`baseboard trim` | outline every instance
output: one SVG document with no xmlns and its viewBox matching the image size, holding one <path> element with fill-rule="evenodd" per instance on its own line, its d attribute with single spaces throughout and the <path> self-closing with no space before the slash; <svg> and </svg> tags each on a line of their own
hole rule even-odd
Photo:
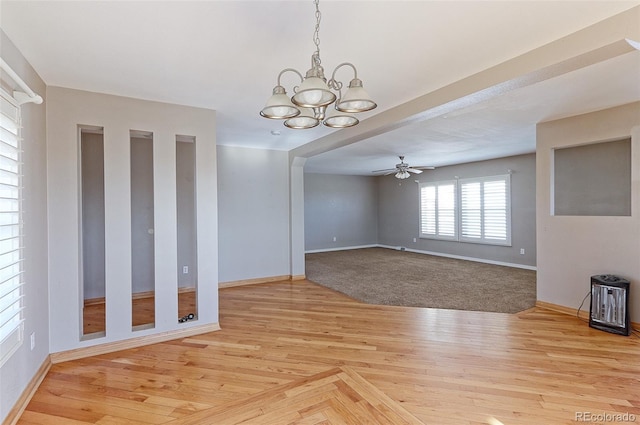
<svg viewBox="0 0 640 425">
<path fill-rule="evenodd" d="M 144 292 L 132 293 L 132 300 L 146 299 L 155 297 L 155 291 L 146 291 Z M 84 305 L 85 307 L 93 305 L 104 304 L 105 302 L 105 297 L 99 297 L 97 298 L 92 298 L 84 300 Z M 197 291 L 195 287 L 178 287 L 178 294 L 188 293 Z"/>
<path fill-rule="evenodd" d="M 537 307 L 557 312 L 573 316 L 573 317 L 577 317 L 578 313 L 577 309 L 556 304 L 546 302 L 537 300 L 535 305 Z M 581 309 L 579 317 L 587 320 L 589 319 L 589 315 L 588 311 L 582 310 Z"/>
<path fill-rule="evenodd" d="M 546 302 L 537 300 L 535 305 L 537 307 L 577 317 L 578 313 L 577 309 L 556 304 Z M 587 309 L 583 310 L 580 310 L 579 315 L 580 319 L 589 320 L 589 307 L 587 303 Z M 630 322 L 631 327 L 635 330 L 640 329 L 640 323 L 636 322 Z"/>
<path fill-rule="evenodd" d="M 381 245 L 375 244 L 372 244 L 368 245 L 361 245 L 357 246 L 339 247 L 322 249 L 308 250 L 305 251 L 305 254 L 319 253 L 324 252 L 328 252 L 359 249 L 371 248 L 382 247 Z"/>
<path fill-rule="evenodd" d="M 96 297 L 98 298 L 93 298 L 85 299 L 84 302 L 84 307 L 86 307 L 96 305 L 105 304 L 105 297 Z"/>
<path fill-rule="evenodd" d="M 257 278 L 242 280 L 235 281 L 221 282 L 218 285 L 219 289 L 235 287 L 239 286 L 252 285 L 256 284 L 267 283 L 291 280 L 291 275 L 282 275 L 280 276 L 273 276 L 269 277 Z"/>
<path fill-rule="evenodd" d="M 221 329 L 218 322 L 217 323 L 195 326 L 184 329 L 162 332 L 162 333 L 134 338 L 75 349 L 50 354 L 51 362 L 53 364 L 109 353 L 171 340 L 183 338 L 205 333 L 217 331 Z"/>
<path fill-rule="evenodd" d="M 38 388 L 46 376 L 52 365 L 51 357 L 49 354 L 45 359 L 16 402 L 13 407 L 9 412 L 8 415 L 3 422 L 3 425 L 12 425 L 16 424 Z"/>
<path fill-rule="evenodd" d="M 291 281 L 299 281 L 304 280 L 306 279 L 306 275 L 292 275 L 290 278 Z"/>
<path fill-rule="evenodd" d="M 485 259 L 474 257 L 469 257 L 456 255 L 437 252 L 420 250 L 405 248 L 404 251 L 416 253 L 436 256 L 462 260 L 478 262 L 487 264 L 503 266 L 523 269 L 535 271 L 537 270 L 537 267 L 527 265 L 497 261 Z M 402 250 L 402 247 L 383 245 L 378 245 L 378 247 L 396 250 Z"/>
<path fill-rule="evenodd" d="M 518 268 L 536 271 L 538 267 L 526 265 L 490 260 L 473 257 L 469 257 L 443 253 L 439 252 L 428 251 L 412 249 L 404 247 L 379 244 L 372 244 L 370 245 L 365 245 L 344 247 L 310 250 L 305 251 L 305 254 L 311 254 L 315 253 L 339 251 L 348 250 L 370 248 L 382 248 L 416 253 L 436 256 L 471 261 L 495 265 Z"/>
</svg>

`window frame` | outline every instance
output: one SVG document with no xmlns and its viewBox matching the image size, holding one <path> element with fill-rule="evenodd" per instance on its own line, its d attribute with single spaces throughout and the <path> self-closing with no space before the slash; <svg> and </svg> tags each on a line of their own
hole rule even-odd
<svg viewBox="0 0 640 425">
<path fill-rule="evenodd" d="M 449 180 L 426 182 L 419 182 L 418 201 L 419 207 L 418 232 L 420 239 L 429 239 L 500 246 L 512 246 L 512 233 L 511 212 L 512 208 L 511 183 L 511 173 L 506 174 Z M 430 187 L 435 188 L 436 200 L 435 210 L 438 211 L 438 187 L 445 186 L 453 184 L 454 196 L 454 236 L 441 235 L 439 229 L 439 219 L 436 211 L 435 230 L 432 234 L 423 232 L 425 226 L 424 221 L 423 188 Z M 504 198 L 505 239 L 497 239 L 486 235 L 486 221 L 487 210 L 485 206 L 485 195 L 484 190 L 485 184 L 496 181 L 505 182 Z M 465 212 L 463 208 L 464 201 L 463 196 L 463 185 L 477 183 L 481 186 L 480 201 L 480 222 L 481 228 L 479 237 L 464 237 L 463 232 L 463 223 Z"/>
<path fill-rule="evenodd" d="M 445 180 L 447 181 L 427 182 L 423 182 L 419 183 L 419 237 L 423 239 L 430 239 L 454 241 L 458 241 L 458 234 L 459 230 L 458 225 L 458 211 L 457 180 Z M 443 234 L 440 229 L 440 224 L 441 220 L 440 215 L 440 196 L 439 187 L 453 186 L 453 235 Z M 435 231 L 432 233 L 423 232 L 425 225 L 423 222 L 425 212 L 423 210 L 423 188 L 433 187 L 435 191 Z"/>
<path fill-rule="evenodd" d="M 512 234 L 511 223 L 511 174 L 499 175 L 459 179 L 458 203 L 459 207 L 459 242 L 474 243 L 489 245 L 512 246 L 511 239 Z M 485 196 L 485 184 L 496 181 L 505 182 L 504 194 L 505 236 L 504 240 L 488 237 L 486 234 L 486 219 L 487 212 Z M 481 186 L 480 203 L 481 201 L 480 214 L 480 220 L 481 232 L 479 237 L 465 237 L 462 230 L 463 226 L 464 214 L 463 207 L 464 203 L 463 196 L 463 186 L 466 184 L 473 184 L 478 182 Z"/>
<path fill-rule="evenodd" d="M 0 124 L 2 135 L 0 135 L 0 155 L 2 180 L 11 180 L 7 183 L 3 182 L 0 193 L 4 205 L 0 213 L 14 216 L 6 223 L 7 219 L 0 220 L 2 227 L 10 230 L 2 230 L 6 235 L 0 236 L 0 257 L 3 261 L 9 258 L 6 263 L 0 263 L 0 367 L 5 364 L 22 345 L 24 341 L 24 274 L 22 184 L 22 158 L 20 130 L 20 104 L 9 94 L 5 90 L 0 88 L 0 101 L 2 105 L 0 112 L 4 124 Z"/>
</svg>

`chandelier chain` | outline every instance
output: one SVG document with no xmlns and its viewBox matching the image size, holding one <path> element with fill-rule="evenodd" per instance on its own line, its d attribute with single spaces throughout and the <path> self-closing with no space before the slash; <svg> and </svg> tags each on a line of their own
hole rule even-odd
<svg viewBox="0 0 640 425">
<path fill-rule="evenodd" d="M 316 9 L 315 15 L 316 19 L 316 24 L 314 33 L 313 37 L 313 41 L 316 47 L 316 54 L 314 55 L 314 59 L 319 66 L 320 64 L 320 46 L 319 48 L 320 42 L 319 33 L 321 17 L 321 13 L 319 9 L 319 0 L 314 1 Z"/>
</svg>

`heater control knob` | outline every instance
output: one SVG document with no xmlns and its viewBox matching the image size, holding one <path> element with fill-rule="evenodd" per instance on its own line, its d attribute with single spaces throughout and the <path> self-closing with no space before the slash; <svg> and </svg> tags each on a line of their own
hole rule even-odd
<svg viewBox="0 0 640 425">
<path fill-rule="evenodd" d="M 603 275 L 602 278 L 603 281 L 610 282 L 615 282 L 619 280 L 619 279 L 617 276 L 613 275 Z"/>
</svg>

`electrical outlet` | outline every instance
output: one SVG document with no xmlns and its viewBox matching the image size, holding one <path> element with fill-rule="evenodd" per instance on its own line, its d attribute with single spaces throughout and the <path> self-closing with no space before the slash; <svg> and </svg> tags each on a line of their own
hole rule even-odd
<svg viewBox="0 0 640 425">
<path fill-rule="evenodd" d="M 413 238 L 413 242 L 416 243 L 417 242 L 417 238 Z"/>
<path fill-rule="evenodd" d="M 520 249 L 520 254 L 523 255 L 525 254 L 525 249 L 523 248 Z"/>
<path fill-rule="evenodd" d="M 30 336 L 30 349 L 34 351 L 36 339 L 35 338 L 35 332 L 32 332 Z"/>
<path fill-rule="evenodd" d="M 188 274 L 189 270 L 188 271 L 188 266 L 184 265 L 186 266 L 183 266 L 182 270 L 183 274 Z"/>
<path fill-rule="evenodd" d="M 334 236 L 333 238 L 333 242 L 336 242 L 337 241 L 337 237 Z"/>
</svg>

